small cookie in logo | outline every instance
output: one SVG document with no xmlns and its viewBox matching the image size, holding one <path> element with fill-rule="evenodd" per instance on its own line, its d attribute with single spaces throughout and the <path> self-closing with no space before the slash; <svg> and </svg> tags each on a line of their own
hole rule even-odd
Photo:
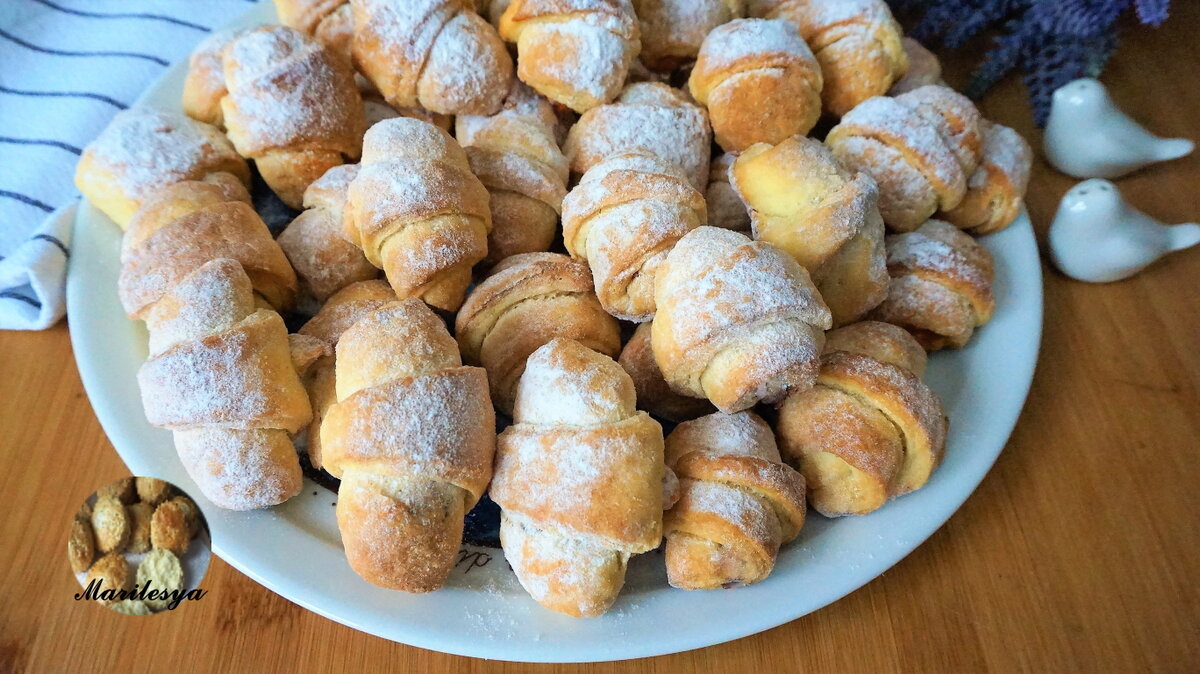
<svg viewBox="0 0 1200 674">
<path fill-rule="evenodd" d="M 153 477 L 128 477 L 107 484 L 87 499 L 72 521 L 67 546 L 68 561 L 84 591 L 75 594 L 75 600 L 95 600 L 116 612 L 131 615 L 147 615 L 177 608 L 183 601 L 201 599 L 207 592 L 197 587 L 209 565 L 210 549 L 208 528 L 203 514 L 193 500 L 172 484 Z"/>
</svg>

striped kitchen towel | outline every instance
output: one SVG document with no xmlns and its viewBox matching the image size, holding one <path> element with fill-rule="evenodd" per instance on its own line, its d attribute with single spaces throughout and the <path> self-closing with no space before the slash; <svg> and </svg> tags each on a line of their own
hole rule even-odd
<svg viewBox="0 0 1200 674">
<path fill-rule="evenodd" d="M 0 0 L 0 329 L 43 329 L 57 322 L 65 312 L 64 287 L 68 255 L 88 252 L 71 250 L 70 235 L 79 194 L 73 184 L 74 167 L 81 152 L 117 112 L 130 106 L 150 83 L 160 76 L 170 63 L 186 57 L 197 41 L 246 10 L 252 0 Z"/>
</svg>

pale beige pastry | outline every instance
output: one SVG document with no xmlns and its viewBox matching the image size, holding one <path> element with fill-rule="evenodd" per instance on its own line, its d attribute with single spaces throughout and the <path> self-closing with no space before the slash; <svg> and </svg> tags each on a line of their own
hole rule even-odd
<svg viewBox="0 0 1200 674">
<path fill-rule="evenodd" d="M 572 340 L 556 339 L 532 353 L 519 383 L 513 424 L 500 434 L 497 448 L 496 471 L 489 495 L 501 508 L 500 536 L 505 555 L 522 585 L 543 607 L 575 617 L 595 617 L 610 608 L 622 586 L 629 557 L 655 549 L 661 541 L 664 482 L 664 459 L 661 427 L 644 412 L 636 411 L 633 382 L 613 360 Z"/>
<path fill-rule="evenodd" d="M 346 0 L 275 0 L 274 4 L 281 24 L 314 38 L 332 52 L 344 58 L 349 62 L 354 31 L 353 19 L 350 3 Z"/>
<path fill-rule="evenodd" d="M 822 95 L 825 110 L 832 116 L 841 116 L 869 97 L 884 95 L 897 80 L 905 74 L 909 66 L 907 56 L 901 42 L 902 29 L 892 15 L 885 0 L 750 0 L 751 15 L 787 20 L 797 25 L 802 36 L 812 49 L 824 75 L 825 86 Z"/>
<path fill-rule="evenodd" d="M 156 590 L 160 593 L 183 590 L 184 576 L 181 563 L 177 556 L 168 549 L 154 549 L 146 555 L 138 566 L 136 574 L 136 579 L 138 586 L 145 588 L 148 584 L 150 589 Z M 171 600 L 157 597 L 152 599 L 148 598 L 144 600 L 148 607 L 157 612 L 166 609 Z"/>
<path fill-rule="evenodd" d="M 677 240 L 691 230 L 706 223 L 707 215 L 703 195 L 691 186 L 678 166 L 646 154 L 628 153 L 612 156 L 591 168 L 565 199 L 563 205 L 563 235 L 566 248 L 573 257 L 588 262 L 600 303 L 612 315 L 625 320 L 644 322 L 653 318 L 655 310 L 654 281 L 658 269 Z"/>
<path fill-rule="evenodd" d="M 708 398 L 719 410 L 730 413 L 747 409 L 760 402 L 776 402 L 790 391 L 806 389 L 815 379 L 824 331 L 831 326 L 831 315 L 805 270 L 781 249 L 733 231 L 701 226 L 680 239 L 657 272 L 655 294 L 658 311 L 652 326 L 651 338 L 655 359 L 671 388 L 682 394 Z"/>
<path fill-rule="evenodd" d="M 110 496 L 97 498 L 91 517 L 91 527 L 95 537 L 96 549 L 99 554 L 119 553 L 124 551 L 129 542 L 131 530 L 129 517 L 124 505 L 118 500 Z"/>
<path fill-rule="evenodd" d="M 188 496 L 180 494 L 171 499 L 183 512 L 188 523 L 190 538 L 195 539 L 203 528 L 203 516 L 198 507 Z"/>
<path fill-rule="evenodd" d="M 305 189 L 332 167 L 358 159 L 365 125 L 362 102 L 349 64 L 314 40 L 284 26 L 265 26 L 239 34 L 222 51 L 223 72 L 228 93 L 221 99 L 222 118 L 230 141 L 242 156 L 252 160 L 268 186 L 290 207 L 300 209 Z"/>
<path fill-rule="evenodd" d="M 111 552 L 101 557 L 92 565 L 87 574 L 85 585 L 89 585 L 94 581 L 99 581 L 99 585 L 96 589 L 97 595 L 108 590 L 116 591 L 132 589 L 133 579 L 133 572 L 124 556 L 118 552 Z M 96 599 L 105 605 L 113 602 L 100 598 Z"/>
<path fill-rule="evenodd" d="M 797 135 L 776 145 L 756 144 L 739 155 L 730 172 L 733 186 L 749 210 L 755 239 L 778 245 L 807 269 L 831 312 L 835 327 L 859 319 L 885 299 L 889 281 L 885 263 L 884 224 L 877 207 L 878 190 L 873 179 L 861 172 L 851 172 L 841 165 L 823 143 Z"/>
<path fill-rule="evenodd" d="M 221 101 L 228 93 L 224 78 L 223 49 L 247 29 L 237 28 L 216 31 L 196 45 L 189 58 L 189 65 L 185 79 L 181 102 L 184 113 L 195 120 L 223 128 L 224 122 Z"/>
<path fill-rule="evenodd" d="M 909 37 L 902 37 L 901 43 L 909 64 L 907 72 L 893 84 L 888 92 L 889 96 L 896 96 L 923 86 L 936 84 L 943 85 L 941 65 L 936 55 L 931 52 L 917 41 Z"/>
<path fill-rule="evenodd" d="M 736 19 L 714 29 L 705 39 L 688 81 L 689 90 L 694 98 L 707 108 L 717 143 L 727 152 L 738 152 L 758 142 L 777 143 L 793 135 L 804 135 L 815 125 L 821 113 L 822 72 L 809 48 L 793 24 L 783 21 L 756 19 Z"/>
<path fill-rule="evenodd" d="M 222 509 L 247 510 L 281 503 L 297 493 L 301 485 L 301 471 L 291 438 L 311 420 L 309 400 L 294 366 L 286 327 L 278 313 L 267 309 L 256 309 L 251 281 L 238 263 L 225 257 L 205 264 L 174 285 L 155 305 L 146 322 L 150 335 L 150 355 L 137 374 L 146 416 L 151 425 L 172 430 L 180 460 L 206 497 Z"/>
<path fill-rule="evenodd" d="M 125 477 L 113 481 L 99 488 L 96 493 L 97 499 L 110 498 L 127 505 L 137 502 L 138 498 L 135 480 L 133 477 Z"/>
<path fill-rule="evenodd" d="M 797 537 L 805 520 L 805 477 L 782 462 L 771 428 L 751 411 L 728 414 L 718 412 L 679 424 L 666 439 L 666 462 L 680 480 L 680 499 L 664 516 L 665 560 L 670 585 L 684 589 L 719 589 L 753 584 L 765 579 L 771 573 L 780 547 Z"/>
<path fill-rule="evenodd" d="M 846 114 L 838 125 L 831 130 L 825 141 L 838 159 L 848 167 L 871 175 L 879 186 L 879 208 L 886 224 L 895 231 L 912 231 L 939 210 L 951 210 L 959 205 L 966 193 L 967 179 L 977 168 L 984 140 L 979 128 L 980 115 L 970 100 L 946 87 L 929 85 L 895 97 L 878 97 L 867 100 Z"/>
<path fill-rule="evenodd" d="M 191 536 L 187 514 L 180 505 L 172 501 L 168 501 L 155 508 L 152 515 L 150 525 L 150 542 L 154 549 L 167 550 L 178 556 L 182 556 L 187 552 Z"/>
<path fill-rule="evenodd" d="M 345 238 L 342 232 L 343 210 L 350 184 L 359 171 L 358 165 L 341 165 L 330 169 L 305 190 L 303 204 L 305 208 L 278 236 L 277 242 L 298 276 L 302 288 L 322 305 L 332 294 L 353 283 L 378 277 L 378 269 L 368 261 L 361 250 Z"/>
<path fill-rule="evenodd" d="M 466 0 L 351 0 L 354 29 L 352 48 L 355 66 L 377 87 L 389 104 L 396 108 L 421 107 L 436 113 L 487 115 L 496 111 L 509 89 L 513 78 L 512 60 L 495 28 L 473 11 Z"/>
<path fill-rule="evenodd" d="M 499 32 L 504 39 L 517 45 L 517 74 L 520 79 L 548 98 L 580 113 L 613 100 L 624 85 L 628 72 L 641 47 L 638 21 L 630 0 L 513 0 L 500 17 Z"/>
<path fill-rule="evenodd" d="M 144 600 L 126 599 L 107 604 L 109 609 L 121 614 L 130 615 L 151 615 L 152 611 Z"/>
<path fill-rule="evenodd" d="M 95 540 L 90 520 L 77 517 L 73 519 L 67 549 L 68 559 L 73 573 L 81 573 L 88 570 L 95 556 Z"/>
<path fill-rule="evenodd" d="M 959 205 L 951 210 L 939 213 L 938 217 L 977 236 L 997 232 L 1009 226 L 1019 215 L 1024 203 L 1023 199 L 1028 185 L 1033 157 L 1031 147 L 1020 134 L 1008 127 L 985 120 L 980 124 L 985 138 L 980 165 L 968 180 L 966 193 Z"/>
<path fill-rule="evenodd" d="M 131 221 L 122 242 L 118 294 L 128 316 L 149 321 L 156 305 L 177 283 L 207 262 L 220 258 L 236 259 L 250 277 L 255 295 L 268 306 L 283 310 L 292 306 L 297 290 L 296 277 L 282 250 L 252 206 L 246 189 L 231 174 L 217 173 L 202 181 L 188 181 L 170 185 L 149 198 Z"/>
<path fill-rule="evenodd" d="M 138 498 L 141 501 L 150 505 L 154 506 L 171 497 L 173 490 L 171 485 L 166 481 L 151 477 L 139 477 L 135 477 L 135 485 Z"/>
<path fill-rule="evenodd" d="M 715 410 L 709 400 L 680 394 L 672 390 L 664 378 L 654 358 L 651 343 L 652 321 L 639 325 L 621 351 L 618 361 L 634 383 L 638 408 L 644 410 L 657 417 L 675 422 L 684 421 L 711 413 Z"/>
<path fill-rule="evenodd" d="M 989 321 L 996 305 L 992 287 L 994 277 L 994 263 L 991 253 L 967 234 L 942 221 L 930 220 L 915 231 L 887 236 L 888 269 L 892 279 L 887 299 L 870 314 L 872 318 L 904 327 L 929 351 L 945 348 L 961 348 L 968 342 L 976 329 Z"/>
<path fill-rule="evenodd" d="M 326 345 L 326 352 L 309 369 L 303 378 L 313 410 L 313 417 L 308 429 L 307 448 L 310 464 L 317 469 L 323 468 L 322 450 L 320 429 L 329 407 L 336 402 L 335 371 L 337 341 L 347 329 L 371 312 L 396 299 L 396 295 L 384 280 L 371 280 L 351 284 L 331 296 L 316 315 L 300 328 L 299 333 L 316 338 Z"/>
<path fill-rule="evenodd" d="M 631 152 L 647 154 L 675 164 L 683 171 L 694 188 L 702 191 L 707 183 L 711 145 L 711 133 L 706 112 L 680 90 L 658 82 L 636 82 L 628 85 L 612 103 L 589 109 L 569 130 L 564 148 L 573 175 L 579 177 L 610 156 Z"/>
<path fill-rule="evenodd" d="M 100 135 L 85 148 L 76 169 L 75 184 L 92 205 L 100 210 L 123 229 L 146 199 L 168 185 L 187 180 L 201 180 L 212 173 L 223 172 L 233 175 L 244 184 L 250 184 L 250 169 L 230 142 L 216 127 L 190 119 L 180 114 L 142 107 L 118 113 Z"/>
<path fill-rule="evenodd" d="M 712 161 L 708 183 L 705 194 L 709 216 L 708 225 L 745 233 L 751 231 L 751 219 L 745 204 L 731 183 L 730 171 L 737 156 L 728 153 L 724 153 Z"/>
<path fill-rule="evenodd" d="M 548 250 L 555 238 L 562 201 L 567 192 L 568 164 L 555 139 L 557 120 L 551 103 L 523 84 L 516 82 L 498 113 L 487 117 L 459 115 L 456 119 L 456 138 L 466 152 L 472 170 L 489 190 L 492 229 L 488 237 L 488 262 L 493 264 L 512 255 Z"/>
<path fill-rule="evenodd" d="M 779 405 L 777 429 L 781 448 L 787 461 L 798 468 L 807 480 L 810 501 L 820 513 L 832 517 L 873 512 L 891 498 L 922 488 L 942 458 L 948 423 L 939 397 L 920 381 L 926 355 L 912 337 L 896 326 L 868 321 L 831 331 L 815 387 L 789 396 Z"/>
<path fill-rule="evenodd" d="M 387 304 L 354 323 L 338 340 L 335 382 L 338 402 L 330 407 L 321 426 L 322 458 L 326 471 L 342 480 L 337 500 L 337 521 L 349 564 L 364 580 L 383 587 L 411 592 L 429 592 L 442 586 L 454 565 L 461 542 L 464 517 L 482 495 L 491 477 L 495 442 L 495 416 L 489 395 L 486 371 L 481 368 L 462 366 L 458 347 L 440 319 L 421 301 L 414 298 Z"/>
<path fill-rule="evenodd" d="M 616 320 L 605 312 L 593 291 L 591 276 L 586 265 L 561 254 L 547 253 L 523 254 L 507 258 L 473 289 L 456 318 L 455 331 L 465 362 L 482 365 L 487 370 L 493 404 L 505 414 L 512 415 L 518 381 L 524 371 L 527 356 L 556 337 L 571 339 L 612 358 L 620 351 L 620 328 Z"/>
<path fill-rule="evenodd" d="M 486 257 L 487 236 L 492 227 L 488 190 L 471 171 L 468 159 L 461 146 L 443 130 L 425 122 L 403 117 L 382 121 L 369 130 L 364 141 L 361 169 L 350 185 L 343 213 L 344 235 L 363 250 L 368 261 L 383 270 L 400 300 L 416 296 L 437 309 L 456 311 L 470 282 L 472 266 Z"/>
<path fill-rule="evenodd" d="M 131 553 L 143 553 L 151 549 L 151 527 L 152 517 L 155 510 L 154 506 L 145 502 L 139 502 L 126 507 L 130 523 L 130 536 L 127 551 Z"/>
<path fill-rule="evenodd" d="M 642 48 L 640 58 L 652 70 L 670 71 L 694 60 L 704 39 L 714 28 L 744 15 L 745 0 L 633 0 L 640 27 Z"/>
</svg>

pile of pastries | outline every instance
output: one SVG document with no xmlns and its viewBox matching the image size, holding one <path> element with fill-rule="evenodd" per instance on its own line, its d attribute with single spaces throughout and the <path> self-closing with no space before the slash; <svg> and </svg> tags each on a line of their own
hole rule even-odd
<svg viewBox="0 0 1200 674">
<path fill-rule="evenodd" d="M 297 495 L 303 479 L 294 441 L 305 434 L 310 463 L 341 479 L 336 515 L 350 566 L 368 582 L 413 593 L 438 589 L 454 564 L 466 513 L 486 493 L 501 507 L 501 545 L 521 584 L 541 605 L 576 617 L 601 615 L 620 592 L 629 558 L 662 545 L 671 585 L 688 589 L 733 587 L 767 578 L 781 546 L 798 536 L 808 504 L 827 517 L 867 513 L 925 484 L 943 454 L 948 424 L 940 400 L 921 380 L 928 350 L 964 347 L 994 311 L 992 257 L 973 237 L 1006 228 L 1020 212 L 1032 154 L 1018 134 L 983 118 L 971 101 L 942 84 L 937 58 L 906 37 L 880 0 L 276 0 L 281 25 L 214 34 L 192 54 L 180 114 L 143 108 L 122 113 L 82 155 L 76 182 L 87 197 L 124 229 L 118 293 L 128 314 L 149 327 L 149 356 L 138 376 L 148 421 L 173 431 L 179 456 L 210 502 L 238 511 L 271 506 Z M 280 200 L 302 212 L 275 238 L 250 204 L 251 165 Z M 315 315 L 292 335 L 280 315 L 299 307 Z"/>
</svg>

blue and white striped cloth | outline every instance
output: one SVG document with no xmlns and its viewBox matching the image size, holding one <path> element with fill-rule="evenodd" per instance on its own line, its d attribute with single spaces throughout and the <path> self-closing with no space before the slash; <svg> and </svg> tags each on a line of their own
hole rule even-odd
<svg viewBox="0 0 1200 674">
<path fill-rule="evenodd" d="M 80 153 L 117 112 L 130 106 L 170 63 L 186 57 L 196 43 L 240 13 L 254 0 L 0 0 L 0 329 L 43 329 L 57 322 L 65 313 L 64 286 L 72 223 L 79 194 L 73 184 L 74 167 Z"/>
</svg>

